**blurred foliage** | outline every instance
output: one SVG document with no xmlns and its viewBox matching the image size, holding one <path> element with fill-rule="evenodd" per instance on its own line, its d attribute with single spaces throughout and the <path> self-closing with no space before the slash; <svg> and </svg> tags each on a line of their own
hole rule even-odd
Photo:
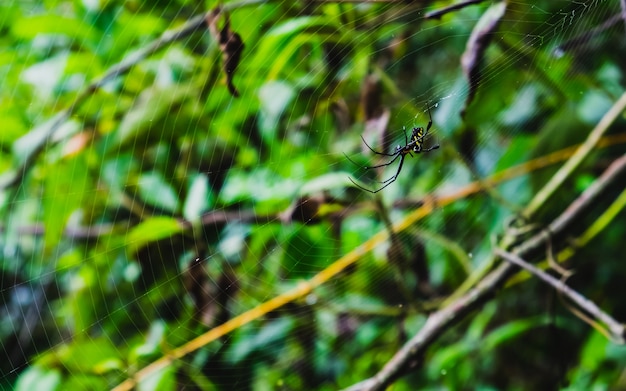
<svg viewBox="0 0 626 391">
<path fill-rule="evenodd" d="M 617 1 L 553 1 L 517 2 L 474 5 L 428 21 L 423 12 L 449 5 L 450 1 L 390 2 L 272 1 L 198 1 L 42 0 L 1 2 L 0 11 L 0 172 L 9 173 L 26 162 L 27 172 L 18 185 L 1 190 L 0 339 L 5 355 L 1 365 L 1 387 L 20 390 L 109 389 L 176 347 L 306 280 L 413 210 L 428 193 L 445 194 L 501 170 L 580 142 L 624 90 L 625 46 L 623 23 L 606 24 L 621 11 Z M 490 241 L 556 171 L 554 167 L 520 176 L 434 212 L 312 293 L 240 328 L 140 382 L 141 390 L 332 389 L 349 386 L 375 374 L 424 323 L 429 313 L 487 259 Z M 616 389 L 625 387 L 626 348 L 612 344 L 569 312 L 549 289 L 530 277 L 506 288 L 491 302 L 436 341 L 418 369 L 398 381 L 393 389 Z M 232 79 L 241 96 L 234 98 L 227 88 L 223 64 L 227 56 L 206 27 L 164 47 L 90 94 L 49 141 L 42 138 L 59 111 L 69 108 L 93 80 L 164 33 L 219 5 L 229 6 L 230 28 L 243 39 L 244 50 Z M 578 272 L 568 282 L 619 319 L 626 319 L 624 288 L 625 218 L 620 218 L 588 247 L 580 249 L 567 265 Z M 361 165 L 381 164 L 362 142 L 360 135 L 375 149 L 388 151 L 405 142 L 402 127 L 427 126 L 430 103 L 434 124 L 426 144 L 440 143 L 440 150 L 407 158 L 397 181 L 375 196 L 353 187 L 348 176 L 373 189 L 397 168 L 364 171 L 347 160 L 344 153 Z M 536 224 L 546 224 L 592 182 L 625 147 L 617 145 L 597 150 L 540 211 Z M 473 33 L 490 40 L 477 43 L 474 69 L 462 69 L 461 58 Z M 599 215 L 621 189 L 611 189 L 603 202 L 569 234 L 574 238 Z M 47 146 L 32 163 L 29 158 L 42 139 Z M 621 117 L 610 132 L 621 133 L 626 123 Z M 488 34 L 477 34 L 475 27 L 491 23 Z"/>
</svg>

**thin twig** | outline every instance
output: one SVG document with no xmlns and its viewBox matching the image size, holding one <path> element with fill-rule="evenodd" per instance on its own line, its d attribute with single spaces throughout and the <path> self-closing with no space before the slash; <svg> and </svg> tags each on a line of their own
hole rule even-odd
<svg viewBox="0 0 626 391">
<path fill-rule="evenodd" d="M 546 258 L 550 267 L 558 273 L 564 278 L 567 279 L 575 273 L 572 271 L 567 269 L 560 264 L 558 260 L 558 255 L 554 255 L 551 234 L 548 230 L 549 239 L 546 242 Z"/>
<path fill-rule="evenodd" d="M 551 286 L 575 303 L 589 314 L 601 321 L 608 327 L 613 338 L 619 343 L 624 343 L 624 335 L 625 329 L 624 325 L 620 323 L 603 311 L 593 302 L 569 287 L 562 281 L 558 280 L 542 270 L 530 264 L 523 259 L 511 253 L 495 247 L 494 253 L 498 256 L 526 270 Z"/>
</svg>

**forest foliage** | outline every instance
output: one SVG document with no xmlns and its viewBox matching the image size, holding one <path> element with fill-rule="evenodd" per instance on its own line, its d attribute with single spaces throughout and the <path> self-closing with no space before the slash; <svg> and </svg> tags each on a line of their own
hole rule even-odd
<svg viewBox="0 0 626 391">
<path fill-rule="evenodd" d="M 274 1 L 270 0 L 202 1 L 41 0 L 0 3 L 0 341 L 3 351 L 0 386 L 16 390 L 107 389 L 175 390 L 360 389 L 476 389 L 625 388 L 626 350 L 619 320 L 626 319 L 624 296 L 626 215 L 624 143 L 626 21 L 619 1 Z M 511 253 L 555 276 L 603 311 L 579 307 L 568 295 L 506 260 Z M 420 126 L 427 135 L 413 139 Z"/>
</svg>

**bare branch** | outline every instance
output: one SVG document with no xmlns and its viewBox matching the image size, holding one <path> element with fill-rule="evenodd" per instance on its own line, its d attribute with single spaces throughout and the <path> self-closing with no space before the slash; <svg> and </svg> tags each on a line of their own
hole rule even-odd
<svg viewBox="0 0 626 391">
<path fill-rule="evenodd" d="M 563 281 L 559 280 L 540 269 L 530 264 L 521 258 L 515 255 L 498 248 L 494 248 L 494 253 L 498 256 L 526 270 L 551 286 L 575 303 L 589 314 L 601 321 L 608 327 L 612 336 L 616 342 L 624 344 L 624 337 L 625 327 L 599 308 L 596 304 L 579 293 L 567 286 Z"/>
</svg>

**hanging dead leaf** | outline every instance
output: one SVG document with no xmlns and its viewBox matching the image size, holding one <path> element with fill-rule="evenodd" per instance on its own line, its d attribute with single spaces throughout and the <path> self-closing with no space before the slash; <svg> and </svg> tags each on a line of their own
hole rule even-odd
<svg viewBox="0 0 626 391">
<path fill-rule="evenodd" d="M 213 37 L 218 43 L 223 56 L 223 69 L 225 74 L 227 86 L 230 92 L 234 97 L 238 97 L 239 93 L 233 82 L 233 77 L 236 69 L 239 64 L 242 52 L 245 46 L 239 34 L 230 29 L 230 22 L 228 13 L 224 13 L 224 24 L 221 30 L 218 26 L 218 21 L 221 14 L 221 9 L 217 6 L 206 18 L 206 22 Z"/>
<path fill-rule="evenodd" d="M 486 51 L 496 29 L 506 10 L 507 4 L 504 0 L 490 6 L 475 26 L 467 43 L 465 51 L 461 58 L 461 63 L 463 72 L 469 83 L 469 89 L 465 104 L 460 115 L 464 116 L 466 110 L 473 100 L 479 86 L 481 79 L 481 70 L 483 58 Z"/>
</svg>

